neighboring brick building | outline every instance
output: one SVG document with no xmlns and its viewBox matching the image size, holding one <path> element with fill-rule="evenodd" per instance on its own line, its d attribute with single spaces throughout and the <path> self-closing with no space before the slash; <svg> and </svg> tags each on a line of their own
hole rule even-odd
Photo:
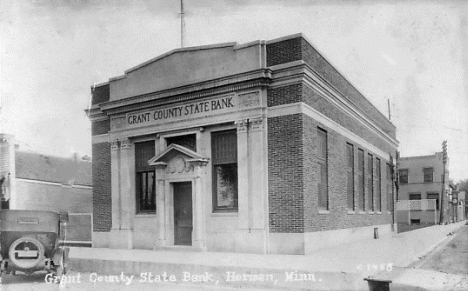
<svg viewBox="0 0 468 291">
<path fill-rule="evenodd" d="M 241 44 L 231 43 L 176 49 L 126 71 L 124 75 L 92 87 L 92 107 L 88 112 L 92 122 L 93 150 L 93 184 L 94 222 L 93 245 L 97 247 L 158 249 L 184 246 L 201 250 L 264 253 L 305 254 L 320 248 L 360 239 L 372 239 L 378 230 L 381 235 L 392 232 L 394 196 L 392 161 L 396 154 L 397 143 L 394 125 L 348 82 L 300 33 L 279 39 Z"/>
<path fill-rule="evenodd" d="M 398 160 L 399 185 L 397 209 L 397 222 L 400 224 L 438 224 L 440 221 L 441 200 L 443 204 L 442 208 L 444 211 L 442 218 L 444 222 L 449 220 L 449 191 L 450 193 L 448 163 L 447 161 L 445 172 L 445 180 L 443 176 L 444 171 L 443 156 L 443 152 L 436 152 L 434 155 L 403 157 Z"/>
</svg>

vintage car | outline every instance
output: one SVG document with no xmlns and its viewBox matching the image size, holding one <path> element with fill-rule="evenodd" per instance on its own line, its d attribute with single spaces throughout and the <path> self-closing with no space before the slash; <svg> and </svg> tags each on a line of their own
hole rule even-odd
<svg viewBox="0 0 468 291">
<path fill-rule="evenodd" d="M 59 213 L 51 211 L 19 210 L 0 210 L 0 272 L 14 274 L 18 271 L 29 274 L 39 271 L 46 271 L 60 276 L 66 273 L 66 266 L 68 259 L 68 253 L 69 249 L 59 246 L 59 241 L 63 239 L 65 235 L 65 228 L 68 217 L 67 213 Z"/>
</svg>

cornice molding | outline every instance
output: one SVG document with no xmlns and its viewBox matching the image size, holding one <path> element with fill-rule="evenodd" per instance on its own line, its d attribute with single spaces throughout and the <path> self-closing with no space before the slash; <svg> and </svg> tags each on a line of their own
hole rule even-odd
<svg viewBox="0 0 468 291">
<path fill-rule="evenodd" d="M 380 128 L 375 125 L 377 122 L 372 119 L 360 110 L 345 96 L 338 91 L 325 80 L 307 64 L 302 61 L 296 61 L 288 64 L 284 64 L 272 67 L 273 71 L 273 80 L 269 87 L 284 86 L 290 84 L 302 83 L 319 93 L 331 103 L 373 132 L 384 138 L 388 142 L 394 146 L 398 146 L 398 141 L 389 135 Z M 391 126 L 395 126 L 388 121 Z"/>
<path fill-rule="evenodd" d="M 184 101 L 193 100 L 206 97 L 213 95 L 223 94 L 256 87 L 266 86 L 270 83 L 271 77 L 271 71 L 268 69 L 258 69 L 258 70 L 207 81 L 176 88 L 160 91 L 142 95 L 134 96 L 118 100 L 108 101 L 99 105 L 102 112 L 106 112 L 108 115 L 121 113 L 158 106 Z"/>
</svg>

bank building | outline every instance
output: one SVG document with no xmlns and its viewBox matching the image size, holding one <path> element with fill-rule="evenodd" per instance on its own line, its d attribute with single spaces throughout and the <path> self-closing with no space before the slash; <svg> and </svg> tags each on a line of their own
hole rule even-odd
<svg viewBox="0 0 468 291">
<path fill-rule="evenodd" d="M 394 204 L 393 161 L 398 145 L 395 126 L 337 71 L 311 44 L 301 33 L 272 40 L 251 42 L 243 44 L 227 43 L 176 49 L 129 69 L 122 75 L 91 87 L 93 105 L 87 110 L 92 124 L 93 184 L 93 247 L 160 250 L 179 249 L 251 253 L 308 254 L 316 250 L 345 242 L 379 238 L 394 231 Z"/>
</svg>

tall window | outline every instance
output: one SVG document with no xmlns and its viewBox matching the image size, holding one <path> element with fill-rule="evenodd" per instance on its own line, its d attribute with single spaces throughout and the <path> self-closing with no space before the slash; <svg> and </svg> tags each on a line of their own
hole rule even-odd
<svg viewBox="0 0 468 291">
<path fill-rule="evenodd" d="M 382 202 L 381 195 L 382 186 L 381 181 L 381 160 L 378 158 L 376 158 L 376 201 L 377 211 L 380 212 L 382 211 L 382 205 L 381 200 Z"/>
<path fill-rule="evenodd" d="M 347 177 L 347 206 L 349 210 L 354 210 L 354 146 L 351 144 L 347 143 L 346 145 Z"/>
<path fill-rule="evenodd" d="M 393 211 L 393 187 L 392 170 L 392 166 L 389 164 L 387 164 L 387 184 L 386 182 L 387 188 L 387 211 Z"/>
<path fill-rule="evenodd" d="M 427 183 L 432 183 L 433 181 L 433 168 L 431 167 L 429 168 L 425 168 L 423 169 L 424 175 L 424 182 Z"/>
<path fill-rule="evenodd" d="M 328 182 L 328 175 L 327 152 L 327 132 L 319 128 L 317 131 L 318 135 L 318 151 L 317 155 L 318 171 L 318 196 L 319 208 L 328 210 L 328 188 L 327 190 Z"/>
<path fill-rule="evenodd" d="M 400 170 L 399 171 L 399 183 L 402 184 L 407 184 L 408 182 L 408 169 L 402 169 Z"/>
<path fill-rule="evenodd" d="M 358 151 L 358 170 L 357 168 L 358 174 L 358 185 L 359 205 L 359 209 L 361 210 L 365 210 L 365 206 L 364 187 L 365 182 L 364 169 L 364 152 L 361 148 Z"/>
<path fill-rule="evenodd" d="M 156 213 L 155 183 L 155 172 L 154 168 L 148 165 L 148 160 L 155 156 L 155 140 L 152 141 L 135 143 L 135 160 L 136 182 L 136 201 L 137 213 Z"/>
<path fill-rule="evenodd" d="M 237 161 L 237 135 L 236 130 L 228 130 L 230 131 L 213 132 L 211 137 L 212 139 L 213 189 L 213 211 L 238 211 L 238 184 Z"/>
<path fill-rule="evenodd" d="M 374 198 L 373 179 L 373 156 L 370 154 L 368 154 L 367 172 L 367 176 L 368 194 L 369 195 L 368 200 L 368 209 L 371 209 L 369 210 L 374 211 Z"/>
<path fill-rule="evenodd" d="M 435 192 L 433 193 L 427 193 L 427 199 L 433 199 L 437 200 L 435 201 L 436 205 L 436 210 L 439 210 L 439 193 Z"/>
</svg>

